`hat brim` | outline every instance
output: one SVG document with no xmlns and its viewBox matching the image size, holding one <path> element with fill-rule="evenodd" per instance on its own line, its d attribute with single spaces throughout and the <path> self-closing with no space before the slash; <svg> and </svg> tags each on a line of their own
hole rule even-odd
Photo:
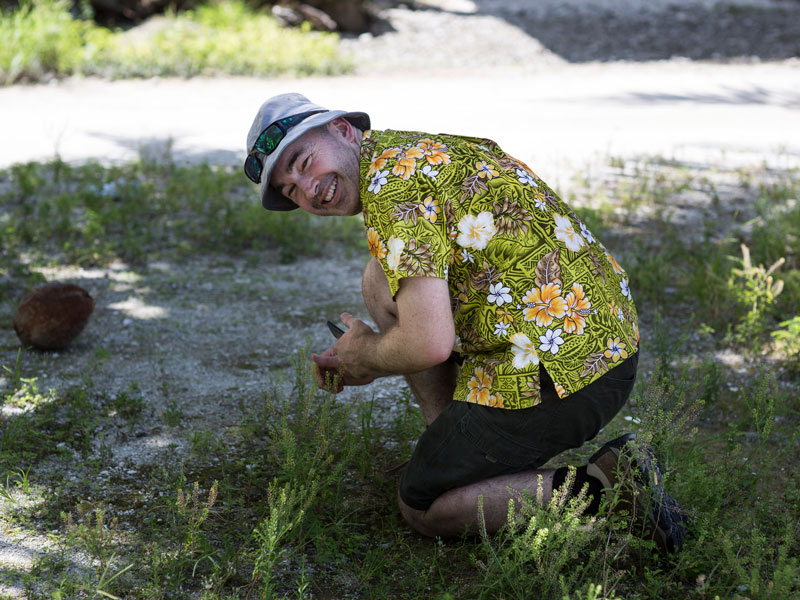
<svg viewBox="0 0 800 600">
<path fill-rule="evenodd" d="M 266 158 L 261 176 L 260 193 L 263 208 L 274 211 L 290 211 L 299 208 L 296 204 L 281 194 L 270 185 L 271 172 L 285 150 L 291 143 L 310 130 L 324 125 L 340 117 L 344 117 L 356 127 L 362 131 L 370 129 L 370 118 L 365 112 L 349 112 L 341 110 L 329 111 L 309 117 L 291 129 L 275 151 Z"/>
</svg>

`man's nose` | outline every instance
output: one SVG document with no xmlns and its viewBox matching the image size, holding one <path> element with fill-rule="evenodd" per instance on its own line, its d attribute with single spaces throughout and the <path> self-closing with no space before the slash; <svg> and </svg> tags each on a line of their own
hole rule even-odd
<svg viewBox="0 0 800 600">
<path fill-rule="evenodd" d="M 309 176 L 305 176 L 297 183 L 307 198 L 311 199 L 315 197 L 318 189 L 318 185 L 314 177 Z"/>
</svg>

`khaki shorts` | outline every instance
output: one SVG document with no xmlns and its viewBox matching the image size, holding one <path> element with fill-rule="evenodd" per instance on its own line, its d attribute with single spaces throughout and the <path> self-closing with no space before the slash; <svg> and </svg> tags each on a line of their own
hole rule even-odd
<svg viewBox="0 0 800 600">
<path fill-rule="evenodd" d="M 537 468 L 565 450 L 579 447 L 594 437 L 619 412 L 632 391 L 636 375 L 638 357 L 638 352 L 586 387 L 562 399 L 558 398 L 552 380 L 542 367 L 540 372 L 542 403 L 530 408 L 509 410 L 454 400 L 422 434 L 401 480 L 399 490 L 402 500 L 412 509 L 427 510 L 438 496 L 450 489 L 463 486 L 493 477 Z"/>
</svg>

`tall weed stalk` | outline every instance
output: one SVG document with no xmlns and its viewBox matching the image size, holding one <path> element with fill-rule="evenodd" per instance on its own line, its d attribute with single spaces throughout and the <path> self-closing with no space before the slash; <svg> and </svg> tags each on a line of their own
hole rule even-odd
<svg viewBox="0 0 800 600">
<path fill-rule="evenodd" d="M 606 547 L 603 541 L 605 534 L 602 519 L 582 517 L 591 501 L 583 488 L 576 497 L 570 498 L 570 491 L 575 481 L 575 470 L 571 469 L 564 484 L 554 494 L 549 502 L 543 503 L 542 486 L 538 487 L 536 497 L 524 492 L 516 500 L 509 500 L 507 519 L 504 529 L 492 537 L 487 534 L 483 512 L 482 498 L 479 498 L 479 523 L 485 558 L 476 560 L 476 564 L 484 571 L 480 590 L 480 598 L 529 599 L 534 594 L 543 600 L 560 598 L 595 578 L 604 576 L 602 569 Z"/>
</svg>

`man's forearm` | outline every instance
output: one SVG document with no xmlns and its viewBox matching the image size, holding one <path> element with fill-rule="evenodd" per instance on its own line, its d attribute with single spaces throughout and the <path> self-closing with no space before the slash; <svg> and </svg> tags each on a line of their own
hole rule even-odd
<svg viewBox="0 0 800 600">
<path fill-rule="evenodd" d="M 397 316 L 396 323 L 378 334 L 364 323 L 348 314 L 342 314 L 342 320 L 351 329 L 335 344 L 334 349 L 344 364 L 343 374 L 349 374 L 359 379 L 420 372 L 443 362 L 449 358 L 455 341 L 455 332 L 447 285 L 443 279 L 419 277 L 401 280 L 400 290 L 396 296 Z"/>
</svg>

